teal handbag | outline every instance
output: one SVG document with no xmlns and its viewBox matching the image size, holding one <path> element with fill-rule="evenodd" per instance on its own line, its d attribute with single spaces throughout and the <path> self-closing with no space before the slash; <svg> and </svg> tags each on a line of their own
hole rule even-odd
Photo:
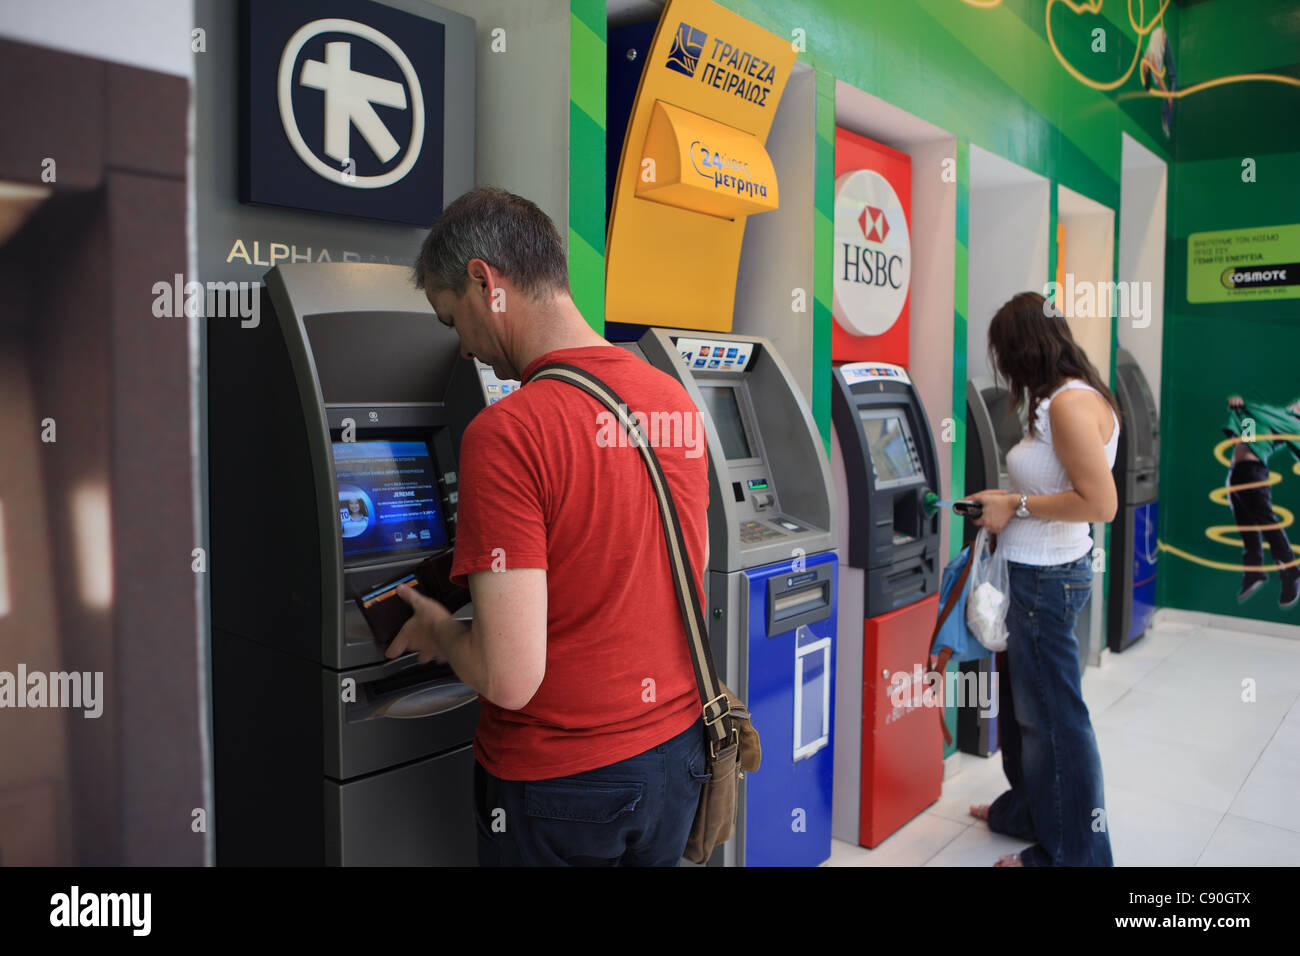
<svg viewBox="0 0 1300 956">
<path fill-rule="evenodd" d="M 945 664 L 950 660 L 959 663 L 981 660 L 990 656 L 993 652 L 980 643 L 967 627 L 965 610 L 972 546 L 968 545 L 945 568 L 942 575 L 940 591 L 941 612 L 937 621 L 934 635 L 931 642 L 930 653 L 942 657 Z"/>
</svg>

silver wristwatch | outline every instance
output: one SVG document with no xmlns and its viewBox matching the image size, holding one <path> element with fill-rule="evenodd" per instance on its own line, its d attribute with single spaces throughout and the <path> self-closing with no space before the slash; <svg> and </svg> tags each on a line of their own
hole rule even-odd
<svg viewBox="0 0 1300 956">
<path fill-rule="evenodd" d="M 1020 496 L 1018 505 L 1015 511 L 1015 516 L 1021 518 L 1027 518 L 1031 516 L 1027 508 L 1027 494 L 1021 494 Z"/>
</svg>

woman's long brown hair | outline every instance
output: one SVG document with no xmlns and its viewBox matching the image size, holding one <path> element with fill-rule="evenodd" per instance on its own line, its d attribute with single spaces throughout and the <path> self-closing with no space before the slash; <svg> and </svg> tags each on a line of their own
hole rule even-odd
<svg viewBox="0 0 1300 956">
<path fill-rule="evenodd" d="M 1116 399 L 1075 339 L 1064 317 L 1038 293 L 1023 292 L 1014 296 L 997 311 L 989 327 L 988 354 L 990 364 L 1006 382 L 1012 398 L 1011 407 L 1027 407 L 1029 434 L 1034 432 L 1036 410 L 1040 402 L 1069 379 L 1081 379 L 1100 393 L 1119 417 L 1120 413 Z"/>
</svg>

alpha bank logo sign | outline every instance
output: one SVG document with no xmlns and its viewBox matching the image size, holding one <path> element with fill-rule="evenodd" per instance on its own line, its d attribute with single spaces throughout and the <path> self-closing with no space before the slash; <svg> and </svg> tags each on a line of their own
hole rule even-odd
<svg viewBox="0 0 1300 956">
<path fill-rule="evenodd" d="M 775 80 L 775 65 L 753 53 L 718 37 L 710 38 L 706 32 L 681 21 L 673 38 L 665 64 L 666 68 L 690 78 L 759 106 L 766 106 Z"/>
<path fill-rule="evenodd" d="M 409 58 L 391 38 L 366 25 L 352 20 L 326 19 L 309 22 L 296 32 L 282 52 L 277 83 L 277 101 L 284 131 L 299 158 L 321 177 L 354 188 L 382 188 L 403 179 L 416 163 L 423 145 L 424 105 L 419 79 Z M 344 34 L 373 44 L 394 60 L 401 72 L 401 82 L 351 69 L 353 40 L 333 40 L 326 43 L 324 61 L 302 55 L 309 40 L 326 33 Z M 321 149 L 331 162 L 324 162 L 302 134 L 294 109 L 295 84 L 321 92 L 324 131 Z M 372 175 L 358 175 L 352 138 L 354 128 L 381 165 L 399 159 L 389 171 Z M 378 105 L 410 113 L 409 129 L 402 123 L 406 144 L 400 144 L 374 108 Z"/>
<path fill-rule="evenodd" d="M 909 292 L 911 259 L 908 225 L 901 202 L 888 180 L 875 170 L 857 170 L 842 175 L 836 182 L 835 217 L 835 257 L 833 315 L 842 328 L 855 336 L 882 335 L 892 327 L 902 313 Z"/>
<path fill-rule="evenodd" d="M 424 225 L 432 223 L 441 211 L 443 176 L 443 94 L 444 28 L 442 23 L 376 3 L 338 2 L 248 2 L 243 5 L 245 25 L 244 154 L 241 166 L 241 200 Z"/>
</svg>

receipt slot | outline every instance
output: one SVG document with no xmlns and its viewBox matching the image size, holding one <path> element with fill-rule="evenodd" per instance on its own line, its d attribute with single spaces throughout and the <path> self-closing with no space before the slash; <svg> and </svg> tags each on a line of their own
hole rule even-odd
<svg viewBox="0 0 1300 956">
<path fill-rule="evenodd" d="M 444 665 L 418 663 L 413 654 L 386 661 L 352 598 L 454 545 L 458 494 L 457 455 L 465 425 L 486 403 L 484 383 L 471 363 L 460 358 L 456 334 L 440 324 L 404 266 L 341 263 L 281 265 L 266 274 L 260 325 L 244 329 L 237 320 L 208 319 L 208 379 L 215 829 L 218 864 L 472 865 L 477 861 L 471 799 L 477 696 Z"/>
<path fill-rule="evenodd" d="M 841 365 L 833 371 L 832 414 L 834 429 L 832 456 L 837 496 L 846 518 L 839 546 L 842 563 L 838 634 L 834 830 L 836 838 L 873 848 L 941 795 L 943 741 L 938 710 L 925 704 L 924 687 L 916 682 L 917 667 L 926 668 L 929 640 L 938 611 L 939 570 L 939 518 L 925 507 L 926 492 L 939 488 L 937 454 L 921 400 L 905 369 L 893 364 L 864 362 Z"/>
<path fill-rule="evenodd" d="M 736 834 L 710 862 L 715 865 L 815 866 L 830 858 L 831 827 L 837 560 L 832 547 L 833 510 L 828 461 L 810 411 L 788 370 L 767 339 L 733 334 L 686 332 L 651 328 L 630 349 L 680 381 L 700 411 L 710 460 L 709 563 L 705 580 L 711 647 L 721 678 L 746 701 L 762 740 L 762 766 L 741 781 Z"/>
</svg>

